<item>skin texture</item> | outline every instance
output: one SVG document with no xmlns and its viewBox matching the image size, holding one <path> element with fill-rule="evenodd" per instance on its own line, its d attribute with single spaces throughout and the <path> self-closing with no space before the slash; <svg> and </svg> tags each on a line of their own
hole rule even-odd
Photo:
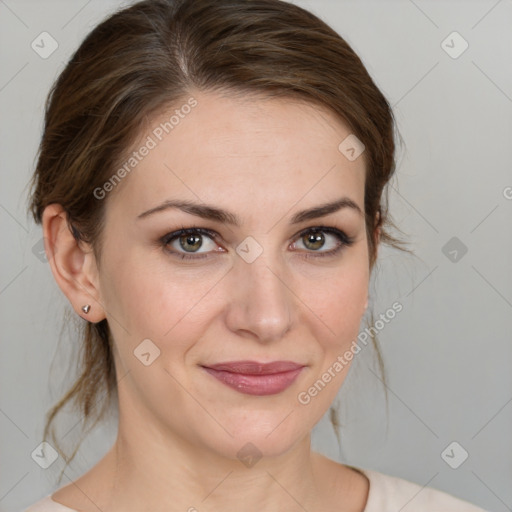
<svg viewBox="0 0 512 512">
<path fill-rule="evenodd" d="M 349 371 L 346 365 L 307 406 L 298 402 L 297 394 L 308 389 L 350 346 L 357 336 L 368 299 L 369 259 L 364 217 L 350 208 L 292 226 L 289 221 L 293 213 L 347 196 L 364 211 L 365 154 L 351 162 L 337 148 L 351 131 L 326 109 L 289 99 L 236 98 L 194 91 L 197 106 L 108 194 L 102 260 L 98 264 L 90 248 L 73 240 L 60 205 L 49 205 L 44 212 L 43 225 L 47 253 L 54 277 L 77 313 L 95 323 L 106 317 L 114 337 L 119 396 L 119 426 L 117 440 L 105 457 L 85 475 L 53 494 L 54 501 L 85 511 L 171 511 L 175 510 L 222 511 L 363 511 L 369 491 L 365 476 L 311 451 L 310 432 L 330 406 Z M 201 365 L 238 360 L 291 360 L 307 366 L 284 392 L 267 396 L 250 396 L 229 388 L 205 372 Z M 208 203 L 235 213 L 241 220 L 240 228 L 205 219 L 172 208 L 140 219 L 136 216 L 171 198 Z M 203 234 L 198 254 L 208 254 L 208 258 L 187 261 L 167 252 L 160 238 L 183 227 L 204 227 L 219 233 L 216 241 Z M 309 246 L 307 236 L 297 236 L 302 229 L 322 226 L 337 227 L 355 240 L 334 256 L 314 257 L 318 253 L 336 247 L 337 236 L 324 232 L 324 245 Z M 161 353 L 148 367 L 133 354 L 143 339 L 150 339 Z M 251 264 L 238 255 L 236 248 L 249 236 L 264 250 Z M 240 461 L 236 453 L 250 441 L 263 457 L 250 468 Z M 170 115 L 163 113 L 149 122 L 141 140 Z M 167 248 L 188 255 L 177 238 Z M 80 310 L 83 304 L 92 304 L 87 316 Z"/>
</svg>

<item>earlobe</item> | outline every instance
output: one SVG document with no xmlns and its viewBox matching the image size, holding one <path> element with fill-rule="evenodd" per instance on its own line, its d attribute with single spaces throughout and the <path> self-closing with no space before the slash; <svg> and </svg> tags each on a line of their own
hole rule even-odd
<svg viewBox="0 0 512 512">
<path fill-rule="evenodd" d="M 54 277 L 57 283 L 70 302 L 74 310 L 83 318 L 95 324 L 105 318 L 97 277 L 97 268 L 93 251 L 85 251 L 86 244 L 78 243 L 69 227 L 67 214 L 61 205 L 54 203 L 47 206 L 44 211 L 42 221 L 46 255 Z M 88 313 L 82 308 L 89 304 Z"/>
</svg>

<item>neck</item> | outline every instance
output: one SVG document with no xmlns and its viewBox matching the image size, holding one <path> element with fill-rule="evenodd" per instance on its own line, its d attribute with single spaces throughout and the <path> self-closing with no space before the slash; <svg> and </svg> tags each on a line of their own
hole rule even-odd
<svg viewBox="0 0 512 512">
<path fill-rule="evenodd" d="M 178 510 L 191 512 L 212 510 L 258 512 L 262 510 L 270 512 L 285 510 L 309 511 L 320 510 L 319 504 L 325 503 L 324 488 L 318 477 L 320 456 L 310 451 L 310 437 L 305 438 L 285 454 L 275 457 L 268 457 L 239 460 L 227 458 L 207 450 L 200 450 L 183 439 L 154 437 L 149 429 L 133 437 L 121 429 L 112 451 L 115 467 L 114 485 L 107 510 L 128 512 L 141 510 L 164 511 Z"/>
<path fill-rule="evenodd" d="M 104 458 L 96 475 L 94 488 L 101 488 L 94 503 L 103 510 L 113 512 L 138 512 L 143 509 L 157 512 L 204 512 L 218 510 L 227 512 L 243 510 L 247 512 L 276 512 L 284 510 L 296 512 L 344 512 L 363 511 L 366 500 L 368 483 L 348 468 L 312 451 L 309 433 L 284 452 L 273 446 L 273 455 L 259 458 L 256 449 L 248 448 L 249 457 L 238 457 L 236 449 L 231 455 L 215 449 L 216 442 L 192 438 L 186 427 L 182 430 L 170 427 L 150 414 L 137 402 L 120 401 L 118 434 L 114 445 Z M 246 441 L 240 441 L 240 447 L 246 445 Z"/>
</svg>

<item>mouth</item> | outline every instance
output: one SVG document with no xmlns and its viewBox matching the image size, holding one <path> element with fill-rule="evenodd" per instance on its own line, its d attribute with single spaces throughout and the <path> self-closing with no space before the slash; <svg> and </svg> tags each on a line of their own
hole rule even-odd
<svg viewBox="0 0 512 512">
<path fill-rule="evenodd" d="M 289 361 L 276 361 L 269 363 L 260 363 L 252 361 L 233 361 L 206 366 L 202 366 L 203 369 L 222 383 L 235 390 L 245 394 L 262 396 L 280 393 L 289 387 L 303 370 L 305 365 Z"/>
</svg>

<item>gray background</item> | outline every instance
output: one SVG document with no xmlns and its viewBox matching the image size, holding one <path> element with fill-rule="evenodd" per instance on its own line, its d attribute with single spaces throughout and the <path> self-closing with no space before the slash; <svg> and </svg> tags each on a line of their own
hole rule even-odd
<svg viewBox="0 0 512 512">
<path fill-rule="evenodd" d="M 329 22 L 354 48 L 393 107 L 406 146 L 399 153 L 398 172 L 390 193 L 391 212 L 411 243 L 417 259 L 381 246 L 379 263 L 371 283 L 371 303 L 377 318 L 397 299 L 404 308 L 379 334 L 388 374 L 389 416 L 370 350 L 366 348 L 355 361 L 340 394 L 343 427 L 341 451 L 326 417 L 313 432 L 314 448 L 339 461 L 393 475 L 449 492 L 494 512 L 512 510 L 512 340 L 510 324 L 512 309 L 512 182 L 512 0 L 466 1 L 389 0 L 373 1 L 295 1 Z M 104 0 L 42 1 L 0 0 L 1 75 L 0 82 L 1 129 L 0 144 L 2 183 L 0 199 L 2 262 L 0 273 L 0 307 L 2 335 L 0 406 L 1 449 L 0 512 L 18 511 L 85 472 L 103 455 L 115 438 L 115 421 L 97 428 L 84 444 L 59 486 L 54 482 L 63 465 L 60 459 L 44 471 L 32 460 L 31 454 L 41 441 L 44 414 L 72 381 L 76 348 L 72 334 L 65 332 L 61 343 L 57 342 L 67 301 L 54 281 L 48 264 L 36 257 L 32 248 L 41 242 L 42 232 L 25 213 L 26 185 L 33 170 L 42 125 L 44 100 L 54 79 L 87 32 L 108 13 L 125 3 Z M 44 60 L 30 46 L 42 31 L 48 31 L 60 46 Z M 470 44 L 465 52 L 453 59 L 441 44 L 455 30 Z M 455 470 L 442 457 L 443 450 L 455 440 L 454 460 L 466 449 L 470 457 Z M 72 446 L 77 418 L 70 416 L 65 432 Z M 461 40 L 448 41 L 452 53 L 462 49 Z M 449 250 L 458 250 L 455 261 Z"/>
</svg>

